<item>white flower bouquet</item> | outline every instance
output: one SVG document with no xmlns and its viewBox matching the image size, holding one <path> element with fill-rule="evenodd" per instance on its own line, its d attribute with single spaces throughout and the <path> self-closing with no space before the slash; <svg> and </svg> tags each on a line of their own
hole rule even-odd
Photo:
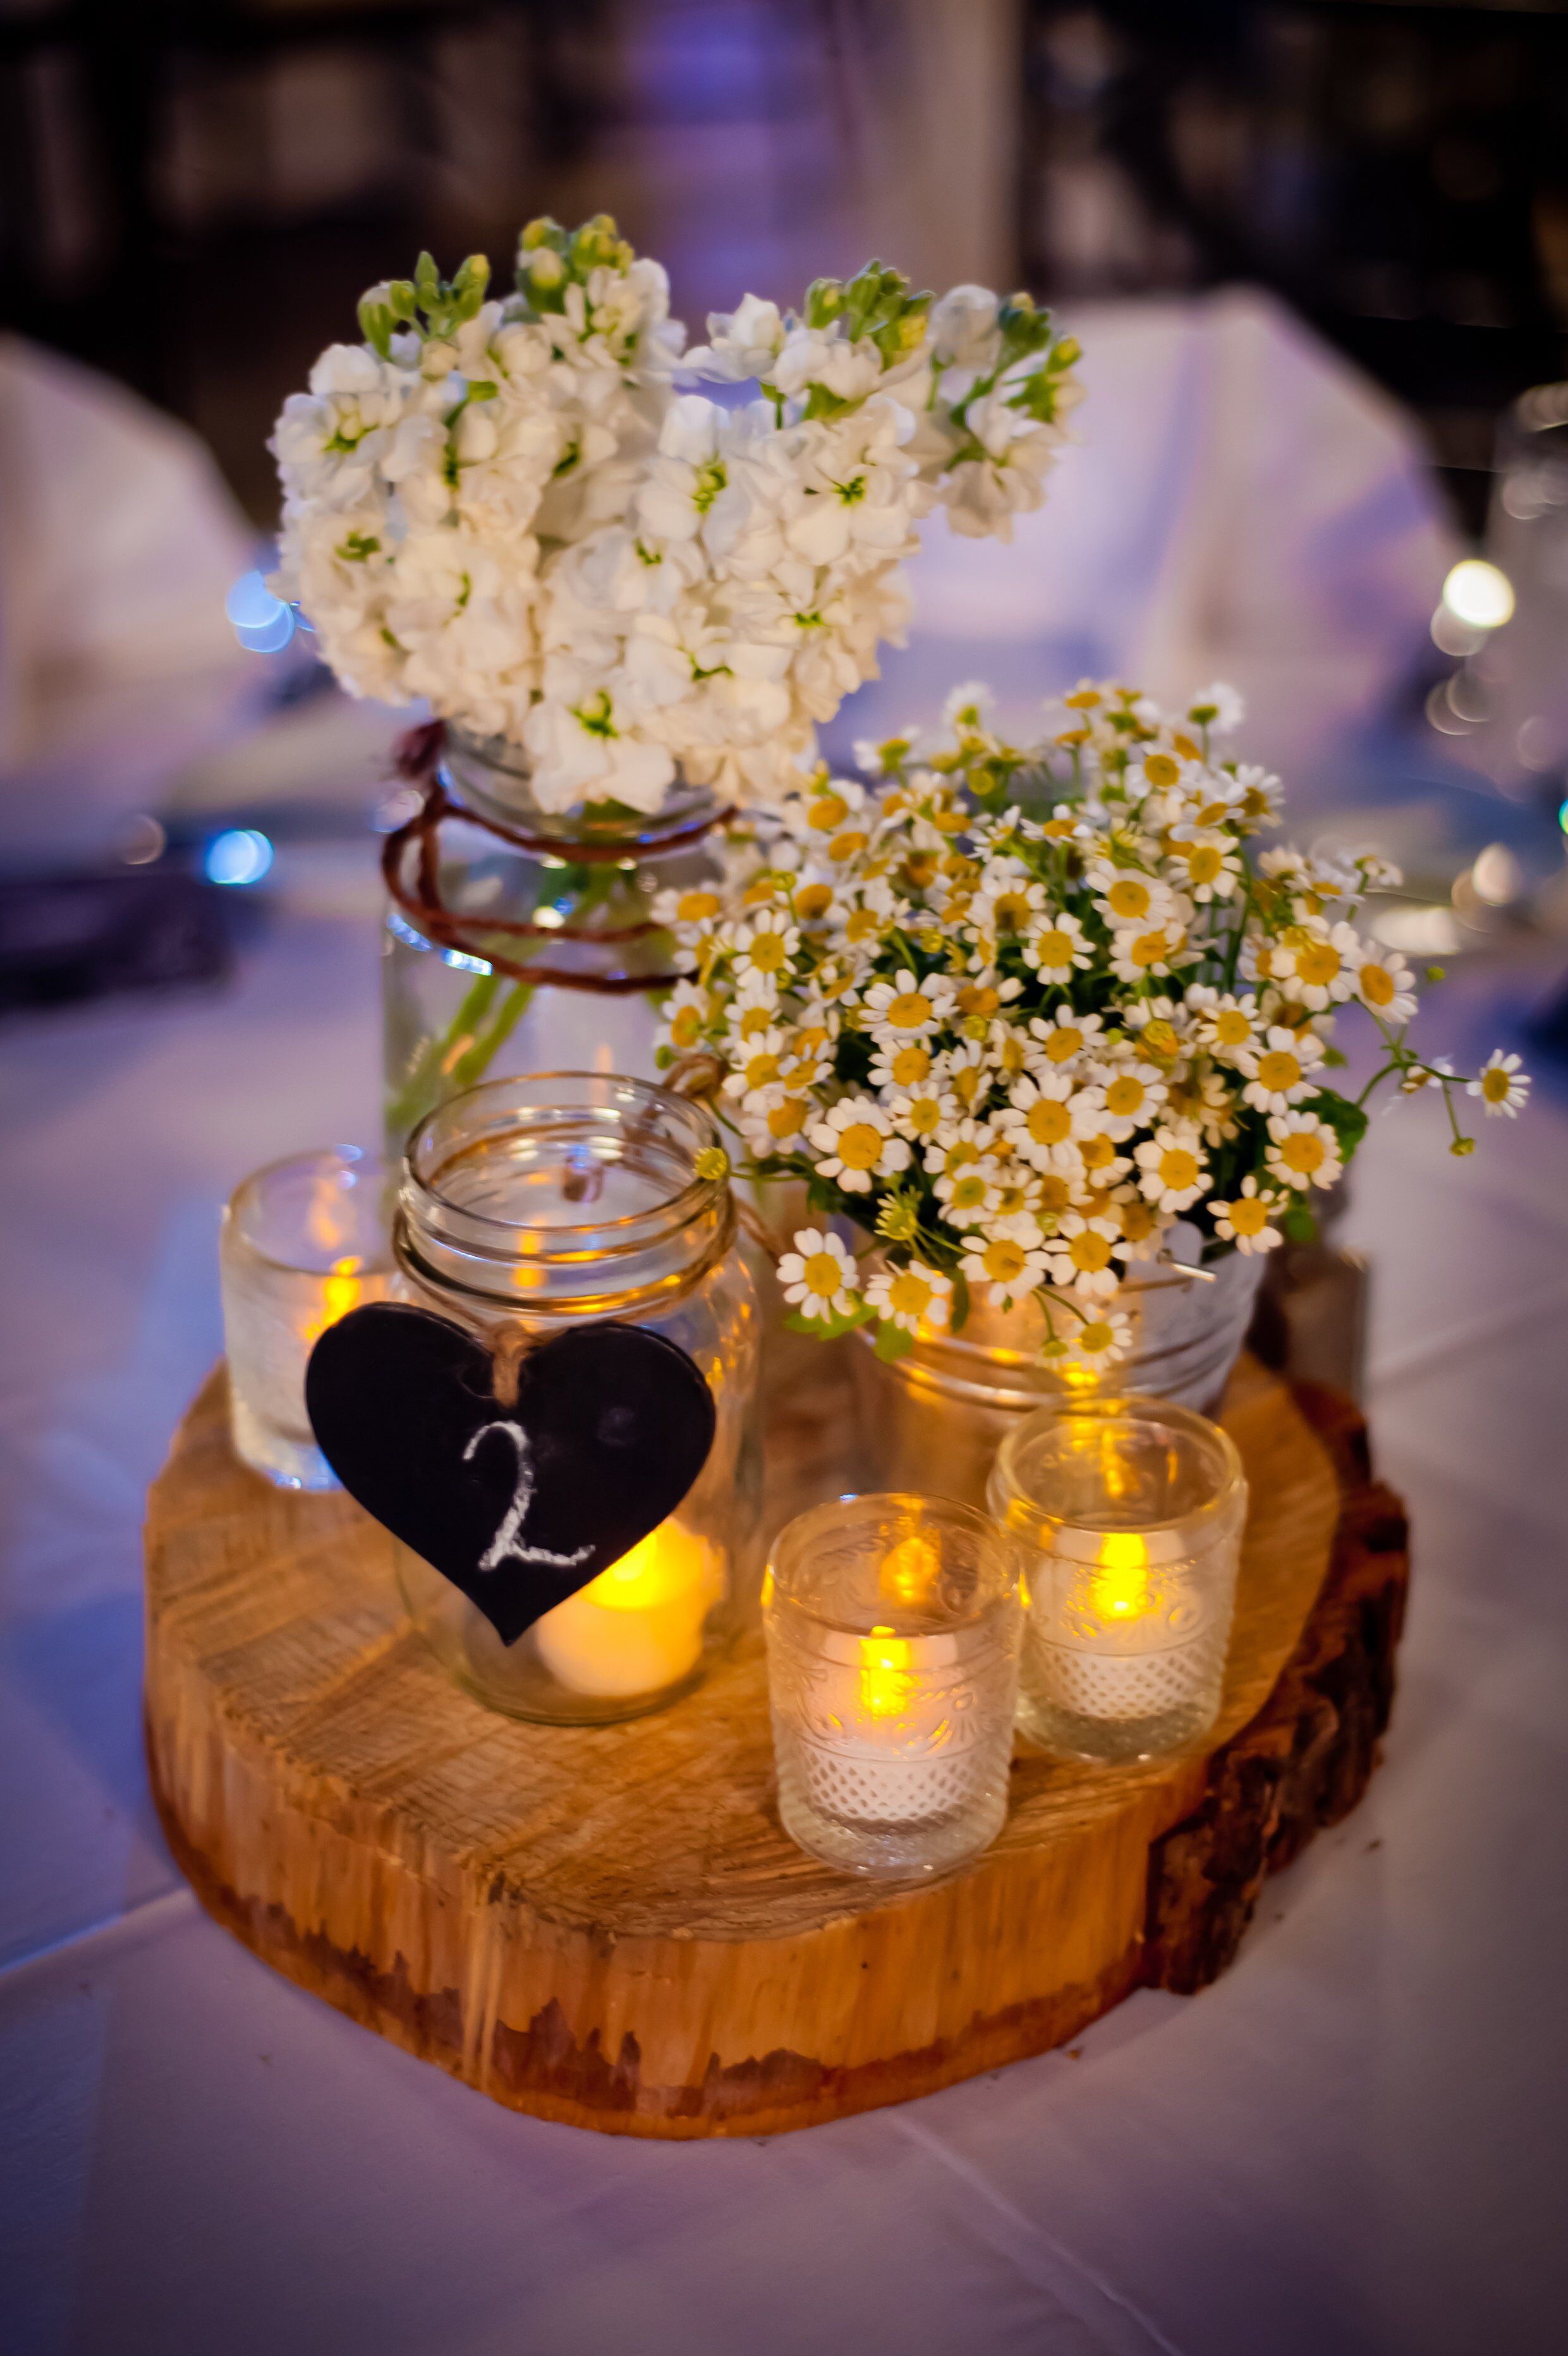
<svg viewBox="0 0 1568 2356">
<path fill-rule="evenodd" d="M 1038 1303 L 1044 1358 L 1111 1363 L 1129 1343 L 1117 1293 L 1128 1269 L 1164 1251 L 1178 1218 L 1202 1230 L 1204 1258 L 1261 1253 L 1313 1230 L 1312 1203 L 1356 1151 L 1379 1083 L 1442 1090 L 1459 1154 L 1472 1150 L 1454 1114 L 1461 1088 L 1489 1114 L 1514 1115 L 1528 1092 L 1518 1057 L 1498 1053 L 1467 1080 L 1406 1044 L 1417 993 L 1403 959 L 1367 941 L 1352 922 L 1366 894 L 1400 879 L 1371 854 L 1341 862 L 1251 845 L 1279 818 L 1280 781 L 1219 752 L 1241 713 L 1233 692 L 1216 686 L 1173 716 L 1125 687 L 1086 683 L 1064 700 L 1042 744 L 1021 751 L 987 728 L 980 690 L 961 690 L 948 709 L 951 734 L 924 749 L 911 738 L 860 749 L 866 782 L 819 776 L 756 822 L 753 850 L 731 893 L 691 894 L 666 908 L 687 969 L 664 1008 L 662 1062 L 711 1054 L 749 1175 L 806 1179 L 811 1208 L 855 1222 L 866 1234 L 869 1276 L 837 1232 L 803 1228 L 779 1267 L 796 1325 L 828 1336 L 875 1320 L 879 1355 L 901 1356 L 921 1331 L 960 1330 L 976 1294 L 1000 1309 Z M 1333 1087 L 1335 1018 L 1354 1002 L 1378 1036 L 1379 1067 L 1353 1100 Z"/>
<path fill-rule="evenodd" d="M 801 787 L 816 728 L 875 669 L 878 642 L 899 635 L 908 604 L 897 573 L 919 517 L 940 499 L 958 530 L 1007 536 L 1013 513 L 1036 507 L 1076 399 L 1075 348 L 1028 300 L 961 285 L 937 303 L 875 262 L 850 281 L 817 280 L 797 316 L 749 295 L 682 361 L 685 330 L 669 316 L 667 279 L 601 216 L 572 233 L 543 219 L 522 230 L 512 294 L 492 299 L 486 259 L 471 256 L 448 284 L 424 254 L 413 278 L 371 288 L 360 305 L 362 342 L 331 346 L 285 407 L 273 440 L 285 493 L 278 586 L 316 629 L 326 659 L 349 692 L 398 703 L 418 699 L 468 734 L 522 747 L 534 801 L 551 812 L 592 803 L 656 813 L 679 773 L 737 803 L 767 802 Z M 677 390 L 676 375 L 757 388 L 736 406 Z"/>
</svg>

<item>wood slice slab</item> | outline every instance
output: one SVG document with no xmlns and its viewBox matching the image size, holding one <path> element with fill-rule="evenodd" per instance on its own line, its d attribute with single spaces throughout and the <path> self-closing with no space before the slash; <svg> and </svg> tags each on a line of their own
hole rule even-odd
<svg viewBox="0 0 1568 2356">
<path fill-rule="evenodd" d="M 1361 1421 L 1346 1402 L 1242 1363 L 1223 1414 L 1244 1458 L 1252 1494 L 1223 1716 L 1205 1749 L 1159 1765 L 1102 1769 L 1018 1751 L 1008 1826 L 984 1858 L 932 1883 L 895 1891 L 836 1873 L 796 1850 L 777 1822 L 760 1642 L 745 1648 L 697 1695 L 663 1714 L 610 1729 L 540 1729 L 495 1716 L 451 1684 L 401 1615 L 385 1534 L 346 1498 L 275 1491 L 234 1459 L 220 1369 L 195 1400 L 149 1500 L 146 1729 L 154 1791 L 176 1857 L 209 1909 L 266 1961 L 378 2032 L 515 2108 L 609 2131 L 672 2137 L 778 2132 L 918 2094 L 1066 2040 L 1142 1982 L 1190 1990 L 1229 1962 L 1267 1872 L 1359 1797 L 1387 1713 L 1406 1570 L 1399 1502 L 1371 1483 Z M 814 1344 L 807 1382 L 788 1384 L 769 1424 L 770 1523 L 852 1483 L 845 1366 Z"/>
</svg>

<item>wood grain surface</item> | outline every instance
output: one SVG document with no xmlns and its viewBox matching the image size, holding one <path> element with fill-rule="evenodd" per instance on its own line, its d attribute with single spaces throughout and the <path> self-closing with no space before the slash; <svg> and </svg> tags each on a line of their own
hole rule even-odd
<svg viewBox="0 0 1568 2356">
<path fill-rule="evenodd" d="M 147 1739 L 154 1789 L 175 1855 L 209 1910 L 268 1962 L 361 2022 L 508 2104 L 582 2126 L 660 2136 L 772 2133 L 919 2094 L 1069 2039 L 1142 1981 L 1196 1987 L 1230 1959 L 1266 1872 L 1359 1794 L 1387 1709 L 1405 1558 L 1398 1502 L 1369 1483 L 1359 1419 L 1332 1394 L 1302 1394 L 1243 1361 L 1224 1409 L 1253 1493 L 1222 1719 L 1205 1749 L 1159 1765 L 1100 1769 L 1018 1750 L 1008 1826 L 983 1858 L 931 1883 L 896 1891 L 836 1873 L 796 1850 L 776 1818 L 761 1642 L 750 1639 L 698 1694 L 662 1714 L 609 1729 L 541 1729 L 493 1715 L 452 1684 L 402 1618 L 385 1534 L 345 1497 L 278 1492 L 239 1464 L 231 1449 L 221 1369 L 194 1401 L 150 1498 L 147 1526 Z M 774 1365 L 768 1440 L 769 1523 L 854 1483 L 845 1365 L 813 1344 L 806 1367 Z"/>
</svg>

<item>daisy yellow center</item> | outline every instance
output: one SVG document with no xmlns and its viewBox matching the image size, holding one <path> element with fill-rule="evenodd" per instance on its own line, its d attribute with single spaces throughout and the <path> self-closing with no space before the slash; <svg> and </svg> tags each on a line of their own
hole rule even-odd
<svg viewBox="0 0 1568 2356">
<path fill-rule="evenodd" d="M 1078 821 L 1070 818 L 1055 818 L 1043 824 L 1041 831 L 1047 838 L 1059 840 L 1069 838 L 1075 832 Z M 1066 742 L 1070 740 L 1064 738 L 1058 741 Z"/>
<path fill-rule="evenodd" d="M 893 1028 L 906 1030 L 920 1028 L 930 1021 L 932 1011 L 931 1002 L 925 994 L 918 991 L 899 992 L 886 1006 L 883 1020 Z"/>
<path fill-rule="evenodd" d="M 1050 1173 L 1037 1180 L 1036 1191 L 1040 1208 L 1048 1215 L 1058 1215 L 1068 1208 L 1071 1198 L 1070 1182 L 1065 1177 L 1056 1173 Z"/>
<path fill-rule="evenodd" d="M 808 812 L 808 823 L 814 830 L 829 833 L 841 827 L 849 814 L 847 804 L 839 796 L 828 795 L 818 798 L 811 804 Z"/>
<path fill-rule="evenodd" d="M 1341 967 L 1340 953 L 1329 943 L 1314 941 L 1307 944 L 1297 952 L 1295 965 L 1297 978 L 1309 987 L 1327 987 L 1338 977 Z"/>
<path fill-rule="evenodd" d="M 1046 1053 L 1048 1060 L 1057 1063 L 1067 1061 L 1081 1050 L 1084 1043 L 1084 1033 L 1075 1026 L 1067 1025 L 1055 1028 L 1046 1044 Z"/>
<path fill-rule="evenodd" d="M 749 1057 L 744 1068 L 744 1076 L 748 1091 L 767 1087 L 779 1077 L 779 1059 L 777 1054 L 765 1052 Z"/>
<path fill-rule="evenodd" d="M 918 851 L 909 852 L 903 863 L 903 873 L 909 884 L 915 889 L 925 890 L 930 885 L 939 871 L 939 862 L 934 853 Z"/>
<path fill-rule="evenodd" d="M 1135 935 L 1131 947 L 1130 955 L 1132 963 L 1136 967 L 1147 969 L 1161 963 L 1167 956 L 1170 945 L 1162 928 Z"/>
<path fill-rule="evenodd" d="M 883 1135 L 873 1124 L 854 1121 L 844 1128 L 837 1141 L 838 1157 L 846 1168 L 865 1172 L 871 1171 L 881 1158 L 885 1141 Z"/>
<path fill-rule="evenodd" d="M 1326 1149 L 1323 1141 L 1317 1134 L 1310 1132 L 1294 1132 L 1286 1138 L 1280 1150 L 1280 1157 L 1287 1167 L 1300 1175 L 1310 1176 L 1321 1169 L 1326 1158 Z"/>
<path fill-rule="evenodd" d="M 702 1019 L 700 1009 L 687 1005 L 680 1010 L 671 1020 L 671 1033 L 672 1044 L 682 1049 L 690 1048 L 695 1044 L 701 1033 Z"/>
<path fill-rule="evenodd" d="M 795 896 L 795 905 L 798 915 L 809 921 L 814 921 L 823 916 L 832 905 L 832 889 L 825 884 L 817 883 L 800 886 Z"/>
<path fill-rule="evenodd" d="M 950 1084 L 953 1091 L 964 1105 L 972 1105 L 985 1082 L 985 1076 L 978 1066 L 967 1066 L 952 1073 Z"/>
<path fill-rule="evenodd" d="M 882 920 L 872 909 L 863 908 L 852 912 L 845 927 L 845 937 L 851 943 L 858 943 L 875 936 L 879 932 Z"/>
<path fill-rule="evenodd" d="M 1000 1052 L 1001 1069 L 1008 1077 L 1016 1078 L 1024 1070 L 1026 1059 L 1025 1044 L 1016 1033 L 1008 1033 L 1003 1043 Z"/>
<path fill-rule="evenodd" d="M 771 1026 L 772 1010 L 767 1007 L 757 1006 L 747 1009 L 741 1018 L 738 1026 L 738 1035 L 743 1039 L 753 1037 L 766 1031 Z"/>
<path fill-rule="evenodd" d="M 768 1130 L 774 1139 L 781 1141 L 797 1134 L 802 1128 L 806 1108 L 798 1101 L 787 1100 L 769 1110 L 767 1119 Z"/>
<path fill-rule="evenodd" d="M 1387 969 L 1377 964 L 1368 964 L 1362 968 L 1359 978 L 1362 995 L 1372 1005 L 1388 1005 L 1395 996 L 1395 986 L 1393 979 Z"/>
<path fill-rule="evenodd" d="M 1155 1207 L 1145 1200 L 1134 1199 L 1119 1205 L 1121 1228 L 1124 1238 L 1134 1243 L 1145 1240 L 1154 1231 L 1157 1217 Z"/>
<path fill-rule="evenodd" d="M 1500 1067 L 1493 1066 L 1482 1075 L 1482 1094 L 1484 1101 L 1496 1104 L 1506 1100 L 1509 1092 L 1509 1075 Z"/>
<path fill-rule="evenodd" d="M 1063 698 L 1065 708 L 1077 711 L 1095 709 L 1101 702 L 1101 696 L 1098 691 L 1088 689 L 1075 691 Z"/>
<path fill-rule="evenodd" d="M 979 1148 L 971 1141 L 961 1141 L 950 1148 L 945 1158 L 944 1168 L 945 1174 L 951 1176 L 962 1168 L 980 1160 Z"/>
<path fill-rule="evenodd" d="M 950 1196 L 950 1206 L 956 1212 L 983 1207 L 987 1196 L 987 1183 L 983 1175 L 977 1172 L 964 1174 L 953 1182 Z"/>
<path fill-rule="evenodd" d="M 836 1295 L 843 1282 L 843 1270 L 837 1258 L 830 1252 L 822 1251 L 812 1254 L 805 1259 L 803 1269 L 803 1280 L 810 1290 L 820 1298 L 830 1300 Z"/>
<path fill-rule="evenodd" d="M 903 1126 L 915 1136 L 924 1138 L 932 1135 L 940 1124 L 942 1108 L 935 1099 L 928 1098 L 916 1099 L 905 1108 L 902 1118 Z"/>
<path fill-rule="evenodd" d="M 1157 1018 L 1144 1027 L 1143 1037 L 1144 1046 L 1157 1057 L 1172 1058 L 1178 1053 L 1179 1044 L 1176 1033 L 1168 1022 Z"/>
<path fill-rule="evenodd" d="M 916 1086 L 929 1077 L 931 1063 L 929 1052 L 922 1046 L 907 1046 L 897 1051 L 891 1060 L 891 1076 L 896 1085 L 906 1087 Z"/>
<path fill-rule="evenodd" d="M 677 914 L 679 921 L 693 923 L 704 921 L 717 914 L 721 905 L 719 895 L 710 891 L 690 891 L 682 894 L 677 906 Z"/>
<path fill-rule="evenodd" d="M 843 863 L 854 858 L 866 848 L 868 838 L 862 830 L 849 830 L 838 834 L 829 846 L 830 856 L 836 862 Z"/>
<path fill-rule="evenodd" d="M 1115 1159 L 1115 1142 L 1108 1136 L 1102 1134 L 1090 1137 L 1081 1141 L 1079 1149 L 1085 1167 L 1091 1171 L 1103 1168 Z"/>
<path fill-rule="evenodd" d="M 1174 1190 L 1184 1190 L 1196 1183 L 1198 1174 L 1198 1165 L 1196 1156 L 1187 1149 L 1172 1146 L 1162 1152 L 1159 1164 L 1159 1175 L 1165 1186 Z"/>
<path fill-rule="evenodd" d="M 765 903 L 773 897 L 778 884 L 778 879 L 770 873 L 765 873 L 753 881 L 746 888 L 743 895 L 743 905 L 755 905 Z"/>
<path fill-rule="evenodd" d="M 1042 1099 L 1030 1108 L 1026 1117 L 1026 1126 L 1029 1136 L 1037 1144 L 1051 1146 L 1063 1142 L 1071 1135 L 1071 1119 L 1068 1107 L 1053 1099 Z"/>
<path fill-rule="evenodd" d="M 1112 1327 L 1104 1320 L 1094 1320 L 1081 1326 L 1079 1336 L 1079 1346 L 1085 1354 L 1097 1356 L 1112 1346 L 1114 1337 Z"/>
<path fill-rule="evenodd" d="M 757 971 L 771 974 L 779 972 L 785 965 L 788 954 L 784 936 L 768 931 L 757 936 L 752 940 L 747 952 L 749 962 Z"/>
<path fill-rule="evenodd" d="M 1227 1215 L 1233 1229 L 1240 1236 L 1252 1237 L 1262 1233 L 1267 1223 L 1269 1205 L 1261 1197 L 1240 1197 L 1229 1205 Z"/>
<path fill-rule="evenodd" d="M 1152 905 L 1152 895 L 1147 884 L 1131 876 L 1117 879 L 1107 894 L 1107 905 L 1114 916 L 1124 921 L 1137 920 L 1147 915 Z"/>
<path fill-rule="evenodd" d="M 1294 1055 L 1285 1051 L 1269 1051 L 1259 1059 L 1258 1077 L 1264 1089 L 1273 1092 L 1288 1091 L 1295 1087 L 1303 1077 L 1301 1063 Z"/>
<path fill-rule="evenodd" d="M 1106 1091 L 1106 1108 L 1115 1116 L 1122 1118 L 1136 1115 L 1144 1106 L 1148 1090 L 1141 1080 L 1123 1075 L 1112 1080 Z"/>
<path fill-rule="evenodd" d="M 1168 755 L 1155 754 L 1146 757 L 1144 763 L 1144 775 L 1151 786 L 1160 788 L 1167 787 L 1176 783 L 1179 776 L 1178 765 Z"/>
<path fill-rule="evenodd" d="M 1069 1246 L 1069 1256 L 1074 1269 L 1083 1273 L 1094 1273 L 1103 1270 L 1109 1264 L 1112 1254 L 1110 1240 L 1091 1230 L 1073 1236 Z"/>
<path fill-rule="evenodd" d="M 1251 1034 L 1251 1025 L 1246 1015 L 1237 1009 L 1223 1009 L 1213 1017 L 1212 1029 L 1217 1044 L 1233 1047 L 1245 1044 Z"/>
<path fill-rule="evenodd" d="M 999 895 L 994 905 L 996 924 L 1000 926 L 1015 931 L 1027 922 L 1031 911 L 1027 894 L 1021 892 L 1007 892 Z"/>
<path fill-rule="evenodd" d="M 971 984 L 960 991 L 958 997 L 959 1007 L 965 1014 L 987 1017 L 996 1012 L 1001 1005 L 1000 992 L 992 987 Z"/>
<path fill-rule="evenodd" d="M 1187 862 L 1190 877 L 1196 884 L 1210 884 L 1219 878 L 1223 870 L 1223 855 L 1217 846 L 1210 845 L 1196 845 L 1188 851 Z"/>
<path fill-rule="evenodd" d="M 918 1317 L 924 1315 L 933 1299 L 933 1289 L 929 1281 L 907 1269 L 894 1277 L 888 1290 L 888 1305 L 895 1312 Z"/>
<path fill-rule="evenodd" d="M 1002 1238 L 988 1244 L 983 1251 L 983 1259 L 987 1275 L 994 1280 L 1009 1283 L 1019 1275 L 1026 1265 L 1027 1254 L 1023 1246 L 1012 1238 Z"/>
<path fill-rule="evenodd" d="M 1074 943 L 1071 936 L 1059 928 L 1052 928 L 1039 936 L 1036 944 L 1036 961 L 1042 969 L 1059 969 L 1070 968 L 1074 954 Z"/>
</svg>

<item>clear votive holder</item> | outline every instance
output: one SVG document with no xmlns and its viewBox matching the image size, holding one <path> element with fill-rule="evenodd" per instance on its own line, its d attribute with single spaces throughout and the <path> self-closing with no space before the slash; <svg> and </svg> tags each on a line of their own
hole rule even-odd
<svg viewBox="0 0 1568 2356">
<path fill-rule="evenodd" d="M 781 1823 L 800 1847 L 831 1865 L 865 1876 L 911 1879 L 950 1868 L 986 1848 L 1006 1819 L 1021 1626 L 1016 1547 L 985 1515 L 954 1502 L 893 1494 L 844 1497 L 799 1515 L 776 1540 L 764 1590 L 770 1699 Z"/>
<path fill-rule="evenodd" d="M 1035 1413 L 1002 1442 L 987 1498 L 994 1517 L 1025 1542 L 1026 1615 L 1018 1717 L 1023 1730 L 1053 1751 L 1104 1762 L 1147 1760 L 1179 1751 L 1211 1728 L 1220 1708 L 1248 1492 L 1239 1453 L 1226 1431 L 1194 1411 L 1153 1398 L 1088 1398 Z"/>
<path fill-rule="evenodd" d="M 337 1481 L 314 1439 L 305 1404 L 304 1377 L 310 1352 L 320 1333 L 357 1306 L 390 1296 L 395 1274 L 386 1215 L 386 1174 L 382 1163 L 354 1146 L 337 1146 L 274 1162 L 242 1182 L 224 1210 L 220 1239 L 220 1273 L 232 1439 L 236 1451 L 249 1465 L 280 1486 L 316 1491 L 334 1488 Z"/>
</svg>

